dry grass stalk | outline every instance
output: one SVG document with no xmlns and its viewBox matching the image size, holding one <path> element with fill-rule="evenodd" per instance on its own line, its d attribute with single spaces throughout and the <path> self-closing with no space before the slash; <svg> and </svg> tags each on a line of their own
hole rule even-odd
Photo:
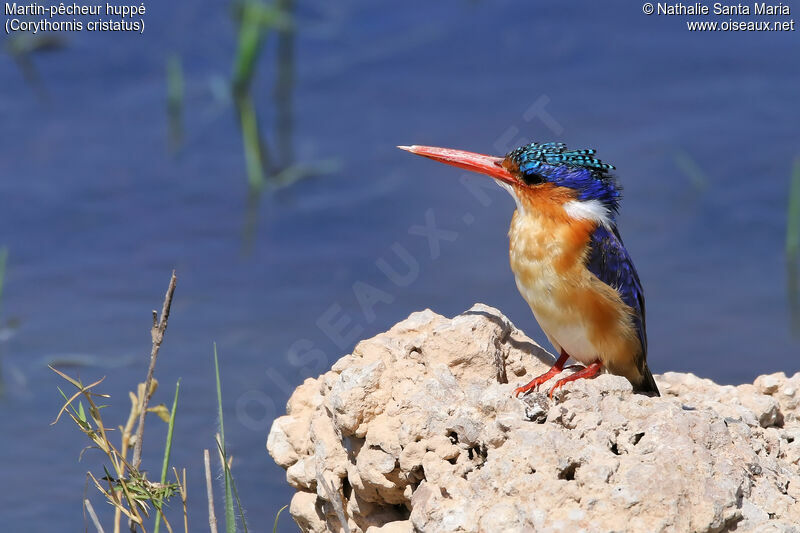
<svg viewBox="0 0 800 533">
<path fill-rule="evenodd" d="M 213 488 L 210 465 L 210 457 L 208 449 L 204 449 L 204 462 L 206 486 L 207 492 L 209 521 L 210 533 L 217 533 L 217 521 L 214 508 Z"/>
</svg>

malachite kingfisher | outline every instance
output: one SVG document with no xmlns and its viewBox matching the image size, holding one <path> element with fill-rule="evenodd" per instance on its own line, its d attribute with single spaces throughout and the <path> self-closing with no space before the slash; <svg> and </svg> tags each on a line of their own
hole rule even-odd
<svg viewBox="0 0 800 533">
<path fill-rule="evenodd" d="M 519 291 L 530 307 L 541 328 L 560 356 L 549 371 L 515 390 L 515 395 L 527 393 L 561 372 L 570 356 L 585 367 L 556 382 L 549 394 L 571 381 L 594 376 L 603 369 L 628 379 L 637 393 L 659 396 L 659 391 L 647 363 L 647 344 L 644 294 L 638 274 L 620 236 L 616 222 L 622 191 L 611 171 L 616 168 L 599 160 L 592 149 L 572 150 L 560 142 L 534 143 L 513 150 L 503 158 L 458 150 L 425 146 L 398 146 L 403 150 L 460 168 L 489 176 L 510 193 L 516 204 L 509 231 L 510 264 Z"/>
</svg>

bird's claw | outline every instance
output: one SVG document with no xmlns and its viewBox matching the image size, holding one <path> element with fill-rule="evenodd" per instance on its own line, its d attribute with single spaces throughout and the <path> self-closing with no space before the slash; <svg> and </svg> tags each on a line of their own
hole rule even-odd
<svg viewBox="0 0 800 533">
<path fill-rule="evenodd" d="M 519 387 L 514 390 L 514 396 L 518 397 L 522 394 L 526 394 L 532 391 L 538 391 L 540 385 L 544 383 L 550 379 L 554 375 L 549 372 L 532 380 L 527 384 L 523 386 Z"/>
<path fill-rule="evenodd" d="M 553 395 L 556 390 L 561 388 L 564 386 L 565 382 L 564 380 L 559 380 L 550 390 L 548 394 L 548 396 L 551 400 L 553 399 Z"/>
<path fill-rule="evenodd" d="M 526 394 L 532 390 L 538 390 L 538 383 L 537 385 L 531 386 L 526 385 L 516 388 L 513 393 L 515 397 L 516 398 L 517 398 L 522 394 Z"/>
<path fill-rule="evenodd" d="M 552 367 L 545 373 L 532 379 L 530 382 L 523 386 L 519 387 L 514 390 L 514 396 L 518 398 L 520 394 L 526 394 L 532 390 L 538 390 L 539 386 L 549 380 L 556 375 L 562 372 L 564 363 L 566 362 L 569 356 L 564 351 Z"/>
<path fill-rule="evenodd" d="M 567 383 L 583 379 L 594 377 L 599 372 L 602 367 L 602 363 L 596 361 L 571 375 L 557 381 L 550 390 L 548 395 L 552 400 L 554 392 L 561 388 Z"/>
</svg>

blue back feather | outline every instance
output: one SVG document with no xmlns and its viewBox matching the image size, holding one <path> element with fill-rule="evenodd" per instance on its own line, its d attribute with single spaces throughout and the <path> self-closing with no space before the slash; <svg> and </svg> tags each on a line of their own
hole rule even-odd
<svg viewBox="0 0 800 533">
<path fill-rule="evenodd" d="M 642 346 L 643 354 L 646 358 L 647 346 L 644 293 L 638 274 L 616 228 L 609 229 L 602 225 L 598 225 L 591 236 L 590 249 L 587 261 L 587 267 L 597 278 L 616 290 L 624 302 L 634 310 L 634 324 Z"/>
</svg>

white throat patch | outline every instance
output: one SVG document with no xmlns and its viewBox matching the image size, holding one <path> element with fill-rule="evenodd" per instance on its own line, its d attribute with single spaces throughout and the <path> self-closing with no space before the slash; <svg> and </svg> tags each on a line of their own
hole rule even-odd
<svg viewBox="0 0 800 533">
<path fill-rule="evenodd" d="M 593 199 L 591 200 L 571 200 L 563 205 L 565 212 L 572 218 L 578 220 L 590 220 L 609 229 L 613 226 L 611 218 L 611 212 L 603 203 L 598 200 Z M 509 192 L 516 204 L 518 210 L 520 214 L 524 214 L 525 210 L 513 186 L 507 183 L 496 180 L 497 184 Z"/>
<path fill-rule="evenodd" d="M 494 180 L 498 185 L 508 191 L 516 203 L 517 209 L 521 214 L 525 211 L 521 202 L 514 189 L 513 185 L 498 180 Z"/>
<path fill-rule="evenodd" d="M 583 201 L 577 200 L 572 200 L 565 203 L 563 207 L 569 216 L 575 219 L 582 220 L 590 220 L 602 225 L 610 229 L 612 225 L 611 222 L 611 214 L 608 208 L 602 204 L 599 200 L 592 199 Z"/>
</svg>

